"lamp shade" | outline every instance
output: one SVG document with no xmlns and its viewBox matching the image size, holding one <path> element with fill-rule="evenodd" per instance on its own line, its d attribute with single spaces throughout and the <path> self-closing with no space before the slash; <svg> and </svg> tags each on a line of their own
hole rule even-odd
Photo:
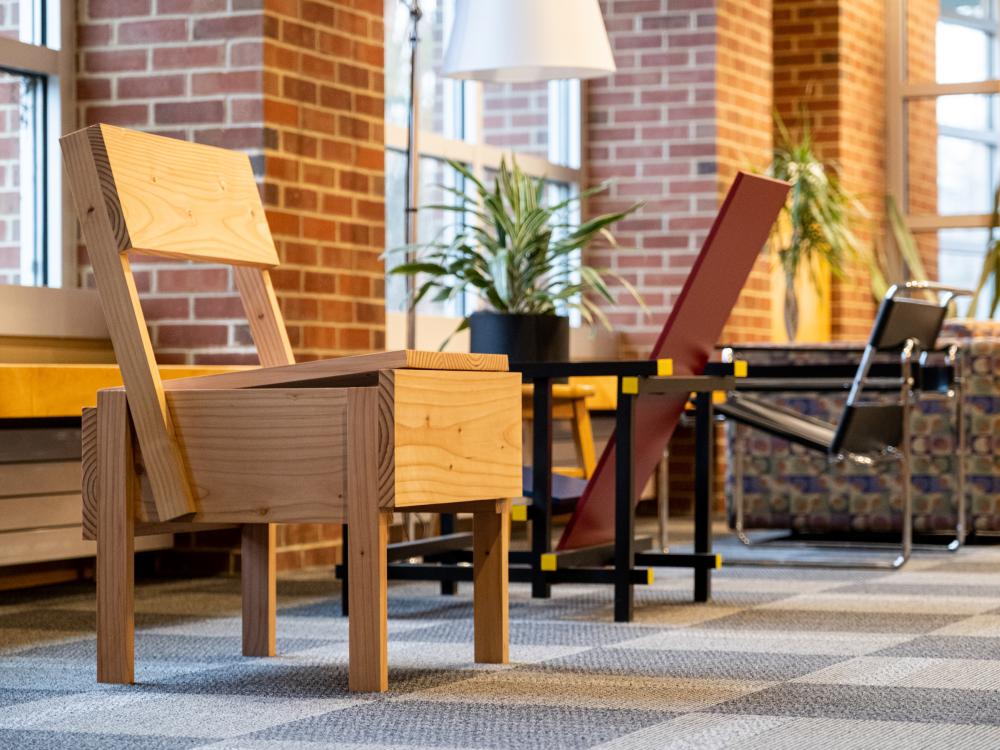
<svg viewBox="0 0 1000 750">
<path fill-rule="evenodd" d="M 512 83 L 564 79 L 586 79 L 612 74 L 616 69 L 607 33 L 597 0 L 457 0 L 455 19 L 442 70 L 443 74 L 453 78 Z"/>
</svg>

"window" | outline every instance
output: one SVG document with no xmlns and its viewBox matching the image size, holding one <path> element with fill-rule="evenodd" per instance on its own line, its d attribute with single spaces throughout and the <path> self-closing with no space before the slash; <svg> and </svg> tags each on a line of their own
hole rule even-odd
<svg viewBox="0 0 1000 750">
<path fill-rule="evenodd" d="M 69 206 L 63 195 L 58 137 L 73 127 L 73 3 L 54 0 L 0 0 L 0 283 L 33 286 L 62 286 L 64 279 L 73 279 L 74 252 L 62 229 L 73 224 L 63 220 Z"/>
<path fill-rule="evenodd" d="M 889 0 L 890 48 L 886 53 L 890 107 L 887 160 L 889 192 L 906 211 L 910 227 L 921 242 L 936 240 L 940 281 L 968 288 L 977 286 L 989 235 L 987 229 L 1000 170 L 1000 60 L 998 0 L 940 0 L 934 40 L 936 51 L 933 70 L 920 60 L 919 53 L 908 48 L 908 43 L 922 34 L 927 22 L 903 0 Z M 936 172 L 936 201 L 921 200 L 919 185 Z M 918 154 L 933 143 L 936 138 L 936 163 L 931 173 Z M 983 313 L 987 300 L 983 299 L 981 311 L 960 311 L 969 314 Z M 931 144 L 920 140 L 930 134 Z"/>
<path fill-rule="evenodd" d="M 489 180 L 503 156 L 513 153 L 526 173 L 548 179 L 550 200 L 568 196 L 580 190 L 580 131 L 581 111 L 580 82 L 562 81 L 533 84 L 485 84 L 447 79 L 437 75 L 449 37 L 455 0 L 423 0 L 419 53 L 419 205 L 440 204 L 450 198 L 436 186 L 443 184 L 465 192 L 464 179 L 446 163 L 450 159 L 466 164 L 479 179 Z M 409 91 L 409 21 L 407 7 L 399 0 L 386 0 L 386 198 L 387 248 L 403 245 L 406 131 Z M 455 214 L 443 211 L 420 211 L 417 240 L 425 242 L 447 232 L 454 224 Z M 422 314 L 459 317 L 473 301 L 469 300 L 443 304 L 424 299 L 417 310 Z M 406 305 L 403 277 L 388 275 L 385 299 L 389 312 L 404 312 Z M 402 261 L 400 257 L 389 257 L 387 268 Z"/>
</svg>

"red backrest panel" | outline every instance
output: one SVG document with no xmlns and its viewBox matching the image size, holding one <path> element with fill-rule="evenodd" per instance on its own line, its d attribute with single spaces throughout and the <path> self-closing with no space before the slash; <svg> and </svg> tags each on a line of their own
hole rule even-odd
<svg viewBox="0 0 1000 750">
<path fill-rule="evenodd" d="M 671 358 L 675 375 L 701 375 L 755 262 L 785 201 L 789 187 L 788 183 L 740 172 L 730 189 L 651 354 L 650 359 Z M 614 536 L 614 477 L 615 439 L 612 435 L 559 543 L 559 550 L 611 542 Z M 682 413 L 687 398 L 641 397 L 637 405 L 635 462 L 637 484 L 641 487 L 652 473 L 672 435 Z"/>
</svg>

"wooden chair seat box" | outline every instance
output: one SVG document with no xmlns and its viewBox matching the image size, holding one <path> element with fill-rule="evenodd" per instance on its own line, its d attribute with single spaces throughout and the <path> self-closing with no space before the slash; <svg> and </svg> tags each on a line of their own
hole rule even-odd
<svg viewBox="0 0 1000 750">
<path fill-rule="evenodd" d="M 349 528 L 349 683 L 351 691 L 387 690 L 386 603 L 386 547 L 392 511 L 474 512 L 475 659 L 484 663 L 508 661 L 507 574 L 510 499 L 521 494 L 521 383 L 502 357 L 401 351 L 295 364 L 268 271 L 279 262 L 247 156 L 224 150 L 98 124 L 61 139 L 71 187 L 125 388 L 102 390 L 83 420 L 84 535 L 97 540 L 98 628 L 98 680 L 125 684 L 134 680 L 133 547 L 135 536 L 206 528 L 220 524 L 242 524 L 243 654 L 264 657 L 275 654 L 275 522 L 345 522 Z M 203 377 L 160 381 L 127 255 L 131 250 L 178 259 L 230 264 L 263 368 Z"/>
</svg>

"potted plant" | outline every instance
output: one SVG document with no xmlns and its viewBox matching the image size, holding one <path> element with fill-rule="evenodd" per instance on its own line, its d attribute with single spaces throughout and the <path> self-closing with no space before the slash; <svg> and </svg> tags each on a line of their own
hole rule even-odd
<svg viewBox="0 0 1000 750">
<path fill-rule="evenodd" d="M 817 268 L 825 264 L 836 278 L 843 278 L 847 260 L 856 253 L 857 241 L 849 225 L 864 209 L 841 185 L 834 169 L 822 161 L 815 152 L 807 115 L 803 112 L 801 132 L 794 138 L 780 117 L 775 117 L 779 138 L 768 173 L 775 178 L 790 182 L 792 186 L 787 204 L 772 236 L 772 241 L 784 275 L 784 322 L 789 341 L 795 340 L 799 322 L 799 313 L 796 283 L 803 271 L 818 289 Z"/>
<path fill-rule="evenodd" d="M 599 236 L 615 246 L 610 227 L 639 208 L 641 203 L 619 212 L 601 215 L 577 225 L 562 218 L 572 204 L 607 189 L 606 183 L 549 206 L 545 200 L 545 179 L 527 176 L 516 163 L 502 160 L 491 190 L 458 161 L 448 163 L 474 187 L 474 196 L 448 186 L 439 187 L 457 200 L 454 205 L 431 205 L 422 208 L 448 211 L 457 215 L 452 237 L 395 251 L 416 250 L 417 260 L 394 267 L 390 273 L 417 276 L 418 287 L 413 304 L 428 296 L 439 302 L 463 297 L 468 291 L 476 295 L 485 307 L 464 318 L 454 333 L 471 327 L 471 348 L 473 352 L 507 354 L 513 362 L 567 360 L 569 329 L 567 313 L 575 309 L 586 323 L 598 321 L 610 328 L 607 318 L 593 298 L 597 296 L 614 305 L 606 279 L 614 278 L 644 307 L 640 296 L 624 277 L 577 261 L 582 251 Z"/>
</svg>

